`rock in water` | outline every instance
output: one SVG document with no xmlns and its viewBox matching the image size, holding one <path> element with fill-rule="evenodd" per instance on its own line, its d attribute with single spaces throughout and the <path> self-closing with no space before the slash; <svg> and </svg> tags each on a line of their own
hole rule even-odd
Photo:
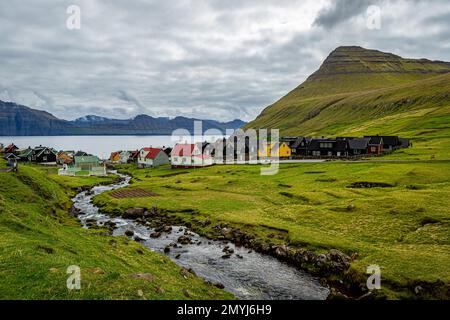
<svg viewBox="0 0 450 320">
<path fill-rule="evenodd" d="M 128 219 L 135 219 L 140 218 L 144 216 L 145 209 L 144 208 L 140 208 L 134 207 L 136 208 L 130 208 L 125 211 L 122 215 L 123 218 Z"/>
</svg>

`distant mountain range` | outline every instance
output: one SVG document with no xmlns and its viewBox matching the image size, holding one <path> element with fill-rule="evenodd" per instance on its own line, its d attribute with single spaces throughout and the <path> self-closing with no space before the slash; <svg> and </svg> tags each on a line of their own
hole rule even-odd
<svg viewBox="0 0 450 320">
<path fill-rule="evenodd" d="M 5 102 L 0 100 L 0 136 L 45 136 L 68 135 L 171 135 L 174 130 L 179 129 L 185 129 L 192 133 L 194 130 L 194 121 L 199 120 L 194 118 L 178 117 L 172 119 L 164 117 L 155 118 L 147 115 L 139 115 L 134 118 L 125 120 L 119 119 L 111 119 L 99 116 L 89 115 L 71 121 L 60 119 L 47 112 L 34 109 L 25 106 L 10 102 Z M 202 120 L 202 130 L 216 129 L 224 133 L 229 129 L 238 129 L 247 123 L 237 119 L 229 122 L 220 122 L 213 120 Z"/>
</svg>

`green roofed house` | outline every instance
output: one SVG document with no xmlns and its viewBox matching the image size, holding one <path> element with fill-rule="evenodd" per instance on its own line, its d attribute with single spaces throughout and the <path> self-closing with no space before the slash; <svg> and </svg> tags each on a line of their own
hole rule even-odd
<svg viewBox="0 0 450 320">
<path fill-rule="evenodd" d="M 72 165 L 68 165 L 64 164 L 62 169 L 59 169 L 58 172 L 59 175 L 77 176 L 103 176 L 107 174 L 105 165 L 101 165 L 99 158 L 96 156 L 75 156 L 74 161 Z"/>
</svg>

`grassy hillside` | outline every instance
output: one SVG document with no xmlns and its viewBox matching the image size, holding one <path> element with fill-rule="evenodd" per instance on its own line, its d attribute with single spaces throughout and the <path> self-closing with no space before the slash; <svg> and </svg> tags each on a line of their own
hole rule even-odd
<svg viewBox="0 0 450 320">
<path fill-rule="evenodd" d="M 208 284 L 189 273 L 184 272 L 166 257 L 148 250 L 141 245 L 124 237 L 109 237 L 102 234 L 102 230 L 86 230 L 81 228 L 75 218 L 70 217 L 67 213 L 70 203 L 70 196 L 74 194 L 73 188 L 107 182 L 111 182 L 113 178 L 66 178 L 57 176 L 54 169 L 47 169 L 31 166 L 21 166 L 18 174 L 0 172 L 0 299 L 210 299 L 231 298 L 231 295 Z M 69 265 L 78 265 L 81 269 L 81 290 L 68 290 L 66 286 L 67 275 L 66 270 Z M 134 277 L 138 273 L 146 274 L 144 278 Z M 4 161 L 0 159 L 0 167 L 4 167 Z"/>
<path fill-rule="evenodd" d="M 207 218 L 211 219 L 212 225 L 200 228 L 204 234 L 213 234 L 214 224 L 224 222 L 253 234 L 263 241 L 282 242 L 320 252 L 327 249 L 336 248 L 348 254 L 358 253 L 358 257 L 352 264 L 352 270 L 363 275 L 368 265 L 377 264 L 382 268 L 383 293 L 392 298 L 411 297 L 411 291 L 405 293 L 405 288 L 415 281 L 450 281 L 450 276 L 445 266 L 450 265 L 450 220 L 448 215 L 450 184 L 450 162 L 423 162 L 418 163 L 348 163 L 344 162 L 291 164 L 282 165 L 279 174 L 272 176 L 260 176 L 260 166 L 217 166 L 195 170 L 172 169 L 168 167 L 140 170 L 129 166 L 123 169 L 134 175 L 133 184 L 128 188 L 140 188 L 157 193 L 158 197 L 135 199 L 116 199 L 106 194 L 98 195 L 94 201 L 106 211 L 113 214 L 134 206 L 150 207 L 155 205 L 194 224 Z M 389 183 L 391 188 L 348 188 L 352 183 L 361 181 Z M 271 239 L 269 234 L 279 235 Z"/>
<path fill-rule="evenodd" d="M 245 128 L 278 128 L 283 135 L 337 136 L 341 135 L 384 134 L 401 134 L 418 142 L 436 139 L 450 139 L 449 120 L 450 112 L 450 63 L 405 59 L 393 55 L 355 47 L 341 47 L 332 53 L 317 72 L 312 75 L 307 81 L 266 109 L 254 121 L 249 123 Z M 441 155 L 447 152 L 444 144 L 438 153 Z"/>
</svg>

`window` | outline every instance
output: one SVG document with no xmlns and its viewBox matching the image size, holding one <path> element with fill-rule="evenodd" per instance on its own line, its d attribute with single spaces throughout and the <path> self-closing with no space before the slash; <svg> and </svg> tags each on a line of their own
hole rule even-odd
<svg viewBox="0 0 450 320">
<path fill-rule="evenodd" d="M 332 148 L 333 144 L 329 142 L 322 142 L 324 143 L 320 143 L 320 148 Z"/>
</svg>

